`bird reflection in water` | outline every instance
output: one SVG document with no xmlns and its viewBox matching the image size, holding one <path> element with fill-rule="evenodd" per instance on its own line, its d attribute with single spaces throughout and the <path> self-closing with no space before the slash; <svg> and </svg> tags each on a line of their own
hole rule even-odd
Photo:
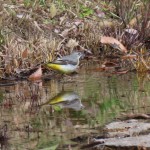
<svg viewBox="0 0 150 150">
<path fill-rule="evenodd" d="M 81 100 L 79 96 L 76 92 L 70 91 L 63 91 L 51 99 L 47 102 L 45 103 L 47 104 L 60 106 L 58 107 L 63 108 L 70 108 L 75 110 L 78 111 L 84 108 L 84 107 L 81 102 Z"/>
</svg>

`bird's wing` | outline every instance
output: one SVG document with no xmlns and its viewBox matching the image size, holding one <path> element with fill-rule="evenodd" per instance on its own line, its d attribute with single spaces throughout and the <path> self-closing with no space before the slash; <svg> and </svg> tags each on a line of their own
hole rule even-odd
<svg viewBox="0 0 150 150">
<path fill-rule="evenodd" d="M 76 55 L 72 54 L 70 55 L 64 56 L 60 58 L 56 59 L 59 60 L 66 60 L 64 61 L 68 60 L 66 61 L 72 61 L 76 62 L 78 60 Z"/>
<path fill-rule="evenodd" d="M 51 63 L 55 64 L 66 65 L 68 64 L 77 65 L 77 62 L 72 61 L 63 59 L 63 60 L 59 58 L 59 59 L 56 60 Z"/>
</svg>

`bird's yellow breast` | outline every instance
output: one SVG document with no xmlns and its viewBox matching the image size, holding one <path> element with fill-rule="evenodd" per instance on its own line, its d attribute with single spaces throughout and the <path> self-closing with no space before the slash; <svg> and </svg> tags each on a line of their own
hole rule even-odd
<svg viewBox="0 0 150 150">
<path fill-rule="evenodd" d="M 61 70 L 62 66 L 61 68 L 61 65 L 57 64 L 49 63 L 46 65 L 52 69 L 57 70 Z"/>
<path fill-rule="evenodd" d="M 63 73 L 69 73 L 73 72 L 77 69 L 77 65 L 71 65 L 69 64 L 63 65 L 51 63 L 48 63 L 47 66 L 48 67 L 54 70 L 57 70 Z"/>
</svg>

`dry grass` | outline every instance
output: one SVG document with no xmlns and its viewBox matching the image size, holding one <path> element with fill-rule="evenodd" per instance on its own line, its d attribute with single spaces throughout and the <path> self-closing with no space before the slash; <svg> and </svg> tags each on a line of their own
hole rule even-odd
<svg viewBox="0 0 150 150">
<path fill-rule="evenodd" d="M 114 0 L 97 2 L 83 1 L 74 0 L 72 1 L 68 0 L 64 1 L 58 0 L 53 3 L 50 1 L 38 1 L 24 0 L 20 1 L 14 0 L 1 1 L 0 16 L 0 67 L 1 78 L 7 75 L 13 75 L 23 70 L 32 68 L 38 64 L 52 60 L 58 55 L 64 55 L 70 53 L 74 49 L 90 49 L 95 54 L 101 54 L 101 48 L 105 56 L 110 49 L 107 47 L 100 44 L 100 38 L 102 35 L 115 37 L 125 45 L 128 50 L 132 49 L 135 51 L 144 47 L 149 48 L 148 40 L 150 31 L 149 4 L 146 0 L 136 0 L 132 1 L 130 0 L 118 1 Z M 133 34 L 123 31 L 127 28 L 133 28 L 137 30 L 138 34 Z M 78 43 L 73 46 L 67 46 L 68 42 L 72 39 Z M 140 54 L 138 62 L 137 63 L 144 60 L 148 66 L 149 58 L 143 59 Z M 139 68 L 140 64 L 135 67 Z"/>
</svg>

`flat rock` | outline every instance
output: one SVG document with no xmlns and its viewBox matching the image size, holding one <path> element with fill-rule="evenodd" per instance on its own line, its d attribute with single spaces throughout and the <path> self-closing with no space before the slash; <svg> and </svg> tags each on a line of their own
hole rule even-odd
<svg viewBox="0 0 150 150">
<path fill-rule="evenodd" d="M 106 140 L 105 139 L 104 145 L 107 146 L 123 147 L 141 147 L 150 148 L 150 134 L 146 135 L 145 135 L 133 137 L 119 138 L 110 138 Z"/>
<path fill-rule="evenodd" d="M 119 138 L 123 137 L 139 135 L 139 133 L 144 132 L 150 129 L 150 123 L 147 123 L 140 121 L 132 119 L 132 120 L 123 121 L 113 122 L 105 126 L 105 130 L 107 131 L 108 137 L 121 137 Z"/>
<path fill-rule="evenodd" d="M 103 139 L 97 139 L 93 140 L 96 142 L 100 142 L 103 144 L 98 144 L 96 147 L 106 146 L 111 147 L 121 148 L 125 148 L 129 149 L 134 147 L 138 148 L 140 147 L 148 149 L 150 149 L 150 123 L 149 123 L 142 121 L 132 119 L 132 120 L 123 121 L 113 122 L 105 126 L 105 130 L 107 133 L 107 138 Z"/>
</svg>

